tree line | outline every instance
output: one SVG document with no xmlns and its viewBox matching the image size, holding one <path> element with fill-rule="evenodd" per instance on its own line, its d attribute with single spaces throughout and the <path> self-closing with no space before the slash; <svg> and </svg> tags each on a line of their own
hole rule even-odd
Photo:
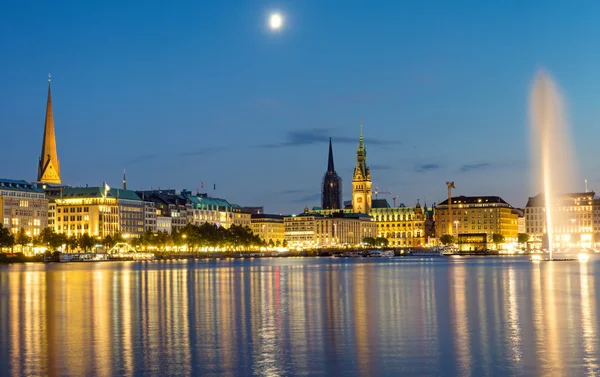
<svg viewBox="0 0 600 377">
<path fill-rule="evenodd" d="M 17 245 L 24 247 L 29 245 L 44 246 L 52 250 L 56 250 L 65 244 L 67 251 L 79 249 L 89 251 L 97 246 L 101 246 L 105 249 L 111 249 L 116 243 L 127 242 L 134 247 L 148 247 L 152 246 L 158 248 L 187 246 L 189 250 L 197 250 L 203 247 L 212 247 L 227 248 L 236 247 L 285 246 L 286 242 L 266 242 L 256 235 L 247 227 L 233 225 L 229 228 L 218 227 L 214 224 L 205 223 L 199 226 L 188 224 L 180 230 L 175 229 L 170 233 L 163 231 L 153 232 L 149 230 L 145 232 L 139 237 L 134 237 L 126 240 L 120 232 L 103 238 L 93 237 L 87 234 L 76 236 L 68 236 L 62 233 L 57 233 L 50 227 L 43 229 L 38 236 L 33 237 L 28 235 L 23 228 L 15 234 L 11 234 L 9 230 L 0 223 L 0 248 L 11 248 Z"/>
</svg>

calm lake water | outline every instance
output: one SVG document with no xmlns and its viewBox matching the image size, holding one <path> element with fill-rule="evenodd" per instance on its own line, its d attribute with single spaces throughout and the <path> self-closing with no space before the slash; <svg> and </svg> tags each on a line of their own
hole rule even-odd
<svg viewBox="0 0 600 377">
<path fill-rule="evenodd" d="M 401 258 L 381 259 L 293 258 L 244 260 L 42 264 L 0 266 L 0 374 L 20 376 L 156 376 L 160 375 L 247 376 L 457 376 L 596 375 L 600 373 L 599 325 L 597 293 L 600 289 L 600 263 L 546 262 L 534 264 L 523 258 L 462 258 Z"/>
</svg>

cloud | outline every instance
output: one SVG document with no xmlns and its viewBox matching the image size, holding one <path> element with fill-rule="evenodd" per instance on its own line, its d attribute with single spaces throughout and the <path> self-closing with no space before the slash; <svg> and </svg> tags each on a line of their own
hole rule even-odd
<svg viewBox="0 0 600 377">
<path fill-rule="evenodd" d="M 176 156 L 186 157 L 189 156 L 199 156 L 217 153 L 222 151 L 225 148 L 221 147 L 206 147 L 208 148 L 203 148 L 193 151 L 177 153 Z"/>
<path fill-rule="evenodd" d="M 321 197 L 321 193 L 317 193 L 315 194 L 307 195 L 293 200 L 294 203 L 300 203 L 308 205 L 315 202 L 316 201 L 320 201 Z"/>
<path fill-rule="evenodd" d="M 484 162 L 485 163 L 470 164 L 466 164 L 461 166 L 459 170 L 462 172 L 467 172 L 484 169 L 492 167 L 490 163 Z"/>
<path fill-rule="evenodd" d="M 425 164 L 421 164 L 417 166 L 414 170 L 414 171 L 419 173 L 431 171 L 440 169 L 441 167 L 441 165 L 436 163 L 427 163 Z"/>
<path fill-rule="evenodd" d="M 335 144 L 356 144 L 359 140 L 354 137 L 334 136 L 329 128 L 314 128 L 312 129 L 298 130 L 288 131 L 288 132 L 284 141 L 277 143 L 266 144 L 257 146 L 257 148 L 272 148 L 291 147 L 302 146 L 325 143 L 329 142 L 329 137 L 331 136 Z M 400 141 L 391 140 L 375 139 L 365 138 L 365 144 L 370 145 L 382 146 L 383 145 L 401 145 Z"/>
</svg>

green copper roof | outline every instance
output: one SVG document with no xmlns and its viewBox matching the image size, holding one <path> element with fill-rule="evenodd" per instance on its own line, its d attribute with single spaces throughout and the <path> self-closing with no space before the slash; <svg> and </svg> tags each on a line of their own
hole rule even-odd
<svg viewBox="0 0 600 377">
<path fill-rule="evenodd" d="M 24 180 L 16 180 L 4 179 L 0 178 L 0 189 L 4 190 L 21 191 L 25 192 L 44 193 L 44 191 L 36 186 Z"/>
<path fill-rule="evenodd" d="M 117 189 L 112 188 L 107 191 L 105 196 L 104 188 L 100 187 L 75 187 L 73 188 L 64 188 L 62 191 L 62 198 L 96 198 L 105 197 L 122 199 L 131 200 L 141 200 L 139 196 L 135 192 L 131 190 L 127 190 Z"/>
</svg>

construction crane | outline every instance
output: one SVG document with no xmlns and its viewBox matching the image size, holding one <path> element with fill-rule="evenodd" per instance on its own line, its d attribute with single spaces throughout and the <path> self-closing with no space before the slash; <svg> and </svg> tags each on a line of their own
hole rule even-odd
<svg viewBox="0 0 600 377">
<path fill-rule="evenodd" d="M 373 193 L 375 197 L 376 201 L 378 199 L 378 195 L 381 194 L 392 194 L 392 192 L 386 191 L 379 191 L 379 188 L 377 187 L 375 187 L 375 191 Z"/>
</svg>

